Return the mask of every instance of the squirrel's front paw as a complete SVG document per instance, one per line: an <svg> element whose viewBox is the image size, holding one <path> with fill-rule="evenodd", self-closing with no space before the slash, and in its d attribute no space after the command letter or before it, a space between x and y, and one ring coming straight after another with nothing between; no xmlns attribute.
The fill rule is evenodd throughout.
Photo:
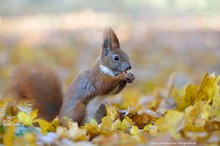
<svg viewBox="0 0 220 146"><path fill-rule="evenodd" d="M126 80L127 76L127 73L123 72L121 74L116 77L122 80Z"/></svg>
<svg viewBox="0 0 220 146"><path fill-rule="evenodd" d="M135 78L134 74L131 73L127 73L127 75L125 79L128 83L132 83L133 82Z"/></svg>

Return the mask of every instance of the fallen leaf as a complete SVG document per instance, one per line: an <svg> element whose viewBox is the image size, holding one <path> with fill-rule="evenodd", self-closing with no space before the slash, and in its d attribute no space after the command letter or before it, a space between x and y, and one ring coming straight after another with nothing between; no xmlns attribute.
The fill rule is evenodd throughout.
<svg viewBox="0 0 220 146"><path fill-rule="evenodd" d="M19 122L25 125L26 126L32 126L32 119L29 113L28 115L26 112L21 111L17 114L18 122Z"/></svg>
<svg viewBox="0 0 220 146"><path fill-rule="evenodd" d="M4 146L13 146L13 140L15 128L14 126L8 126L7 128L6 126L6 131L3 136L3 142Z"/></svg>

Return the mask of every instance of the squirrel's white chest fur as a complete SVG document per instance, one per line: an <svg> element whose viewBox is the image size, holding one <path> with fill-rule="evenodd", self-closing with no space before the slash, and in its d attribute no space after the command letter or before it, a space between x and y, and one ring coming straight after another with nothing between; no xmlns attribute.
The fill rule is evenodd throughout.
<svg viewBox="0 0 220 146"><path fill-rule="evenodd" d="M86 115L85 121L86 123L90 122L91 119L95 119L96 117L97 112L100 107L105 101L105 99L106 99L108 95L104 96L99 96L95 97L88 103L86 111L87 117ZM107 74L111 76L114 76L114 74L112 70L107 67L103 65L100 65L99 68L102 73ZM116 92L117 94L117 92L119 88L119 86L116 86L116 87L113 91L108 94L110 95L114 95Z"/></svg>
<svg viewBox="0 0 220 146"><path fill-rule="evenodd" d="M95 98L88 103L86 111L87 111L87 114L85 122L87 123L90 122L91 119L95 119L97 111L100 107L105 101L106 97L100 96L96 96L98 97L93 97Z"/></svg>

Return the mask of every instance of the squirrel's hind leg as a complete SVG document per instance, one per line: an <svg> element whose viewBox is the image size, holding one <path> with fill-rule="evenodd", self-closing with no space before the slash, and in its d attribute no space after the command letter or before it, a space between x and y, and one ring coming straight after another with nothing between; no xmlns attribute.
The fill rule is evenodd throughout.
<svg viewBox="0 0 220 146"><path fill-rule="evenodd" d="M97 111L96 115L95 116L96 121L99 123L101 123L102 118L107 115L107 112L105 104L102 104Z"/></svg>

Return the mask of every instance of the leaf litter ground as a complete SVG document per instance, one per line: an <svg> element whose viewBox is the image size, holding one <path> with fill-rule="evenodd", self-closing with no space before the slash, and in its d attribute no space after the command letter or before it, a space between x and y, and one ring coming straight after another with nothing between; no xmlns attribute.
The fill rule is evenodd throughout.
<svg viewBox="0 0 220 146"><path fill-rule="evenodd" d="M120 104L107 105L107 115L103 118L101 123L99 125L93 118L89 123L79 127L77 123L73 122L66 117L57 117L51 122L38 118L38 109L31 109L31 104L23 103L19 105L13 105L10 98L5 98L0 101L0 143L6 146L17 145L15 146L32 145L54 145L58 146L65 145L80 145L84 146L103 145L107 146L116 145L122 146L143 145L220 145L220 97L219 82L220 76L210 75L206 74L200 85L189 85L184 89L180 90L174 87L166 92L170 94L158 94L144 102L139 101L140 104L134 108L129 107L125 110L120 110Z"/></svg>

